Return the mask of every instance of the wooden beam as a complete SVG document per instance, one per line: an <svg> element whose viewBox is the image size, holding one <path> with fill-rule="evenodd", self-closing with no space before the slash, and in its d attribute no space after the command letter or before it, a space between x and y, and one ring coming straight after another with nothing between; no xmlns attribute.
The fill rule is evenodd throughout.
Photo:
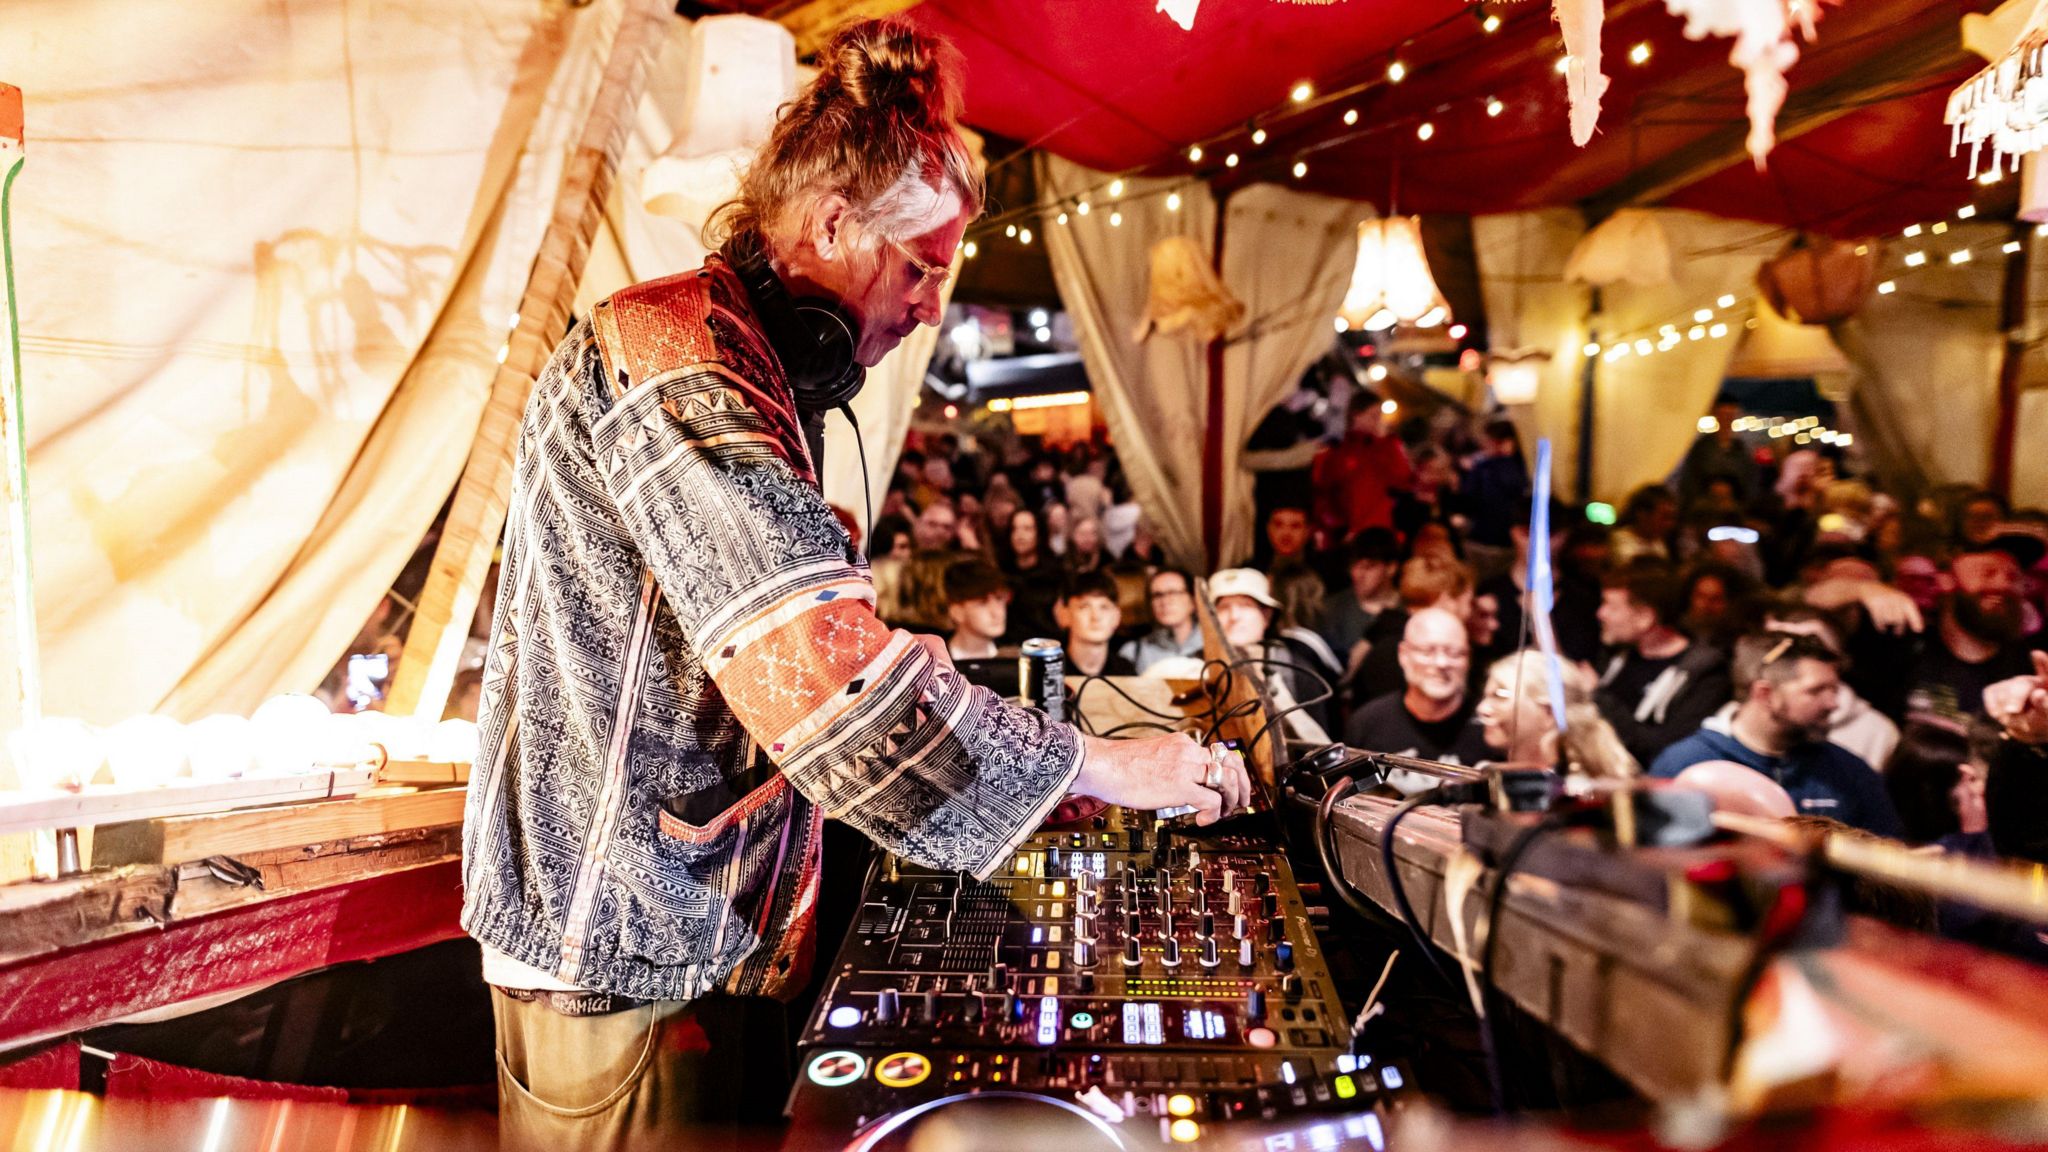
<svg viewBox="0 0 2048 1152"><path fill-rule="evenodd" d="M1944 6L1931 6L1886 40L1892 45L1835 76L1793 89L1777 117L1776 136L1780 145L1860 109L1862 98L1959 67L1975 58L1959 44L1952 13ZM1658 159L1637 167L1628 177L1584 202L1589 219L1598 222L1624 206L1654 204L1747 158L1748 120L1739 116L1701 138ZM1731 70L1729 83L1739 94L1740 76Z"/></svg>
<svg viewBox="0 0 2048 1152"><path fill-rule="evenodd" d="M652 61L674 16L672 0L628 0L588 117L571 156L519 308L519 322L496 374L386 701L391 713L440 719L508 510L515 445L526 401L556 342L567 330L575 297Z"/></svg>
<svg viewBox="0 0 2048 1152"><path fill-rule="evenodd" d="M96 865L177 864L220 856L234 856L461 823L466 790L447 788L300 805L109 825L101 829L94 847Z"/></svg>
<svg viewBox="0 0 2048 1152"><path fill-rule="evenodd" d="M797 55L800 59L812 57L839 27L855 20L879 18L903 12L915 7L922 0L793 0L770 9L767 15L789 30L795 38Z"/></svg>

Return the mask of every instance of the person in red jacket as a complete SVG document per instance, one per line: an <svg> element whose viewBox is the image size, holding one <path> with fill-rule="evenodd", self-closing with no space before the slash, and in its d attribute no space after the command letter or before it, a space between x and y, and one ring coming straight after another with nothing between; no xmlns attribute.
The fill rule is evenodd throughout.
<svg viewBox="0 0 2048 1152"><path fill-rule="evenodd" d="M1396 437L1386 434L1380 396L1369 390L1359 390L1349 404L1347 434L1342 442L1319 453L1312 466L1318 524L1336 540L1346 540L1368 527L1393 527L1394 492L1409 487L1414 473L1405 449Z"/></svg>

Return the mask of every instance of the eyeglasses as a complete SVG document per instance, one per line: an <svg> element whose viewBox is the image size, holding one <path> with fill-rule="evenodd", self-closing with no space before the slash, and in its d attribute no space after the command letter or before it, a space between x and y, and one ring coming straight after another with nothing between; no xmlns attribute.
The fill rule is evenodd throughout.
<svg viewBox="0 0 2048 1152"><path fill-rule="evenodd" d="M930 264L921 260L903 244L885 235L883 239L908 261L918 277L912 295L921 295L928 289L938 292L943 292L944 287L952 272L950 264Z"/></svg>
<svg viewBox="0 0 2048 1152"><path fill-rule="evenodd" d="M1400 646L1401 651L1420 661L1433 660L1442 663L1456 663L1469 661L1469 650L1442 646L1411 645L1404 642Z"/></svg>

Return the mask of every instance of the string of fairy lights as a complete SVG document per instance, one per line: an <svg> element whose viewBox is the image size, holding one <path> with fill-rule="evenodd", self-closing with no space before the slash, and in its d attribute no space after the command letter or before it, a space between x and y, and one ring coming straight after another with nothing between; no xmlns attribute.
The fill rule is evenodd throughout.
<svg viewBox="0 0 2048 1152"><path fill-rule="evenodd" d="M1385 65L1366 78L1320 94L1311 80L1296 81L1280 101L1241 123L1188 143L1179 153L1190 167L1179 179L1150 177L1145 197L1164 196L1166 209L1178 212L1185 200L1181 190L1225 174L1283 171L1297 181L1308 177L1312 155L1364 138L1406 130L1424 145L1440 137L1439 123L1468 107L1493 120L1506 112L1510 102L1497 93L1458 97L1363 124L1358 99L1371 92L1396 87L1430 64L1410 64L1418 45L1457 23L1469 21L1480 36L1491 36L1504 26L1500 9L1508 0L1491 3L1473 3L1406 37L1384 54ZM1155 168L1145 167L1107 175L1086 187L987 215L965 234L959 245L962 257L972 260L998 234L1027 248L1038 238L1032 226L1048 219L1060 227L1097 214L1111 227L1121 227L1129 183ZM1282 155L1260 155L1276 127L1324 112L1332 113L1339 129ZM1646 66L1654 56L1652 45L1644 40L1625 54L1631 66ZM1570 64L1559 39L1554 72L1561 79Z"/></svg>
<svg viewBox="0 0 2048 1152"><path fill-rule="evenodd" d="M1581 350L1587 358L1599 357L1609 364L1632 356L1650 357L1687 343L1725 338L1733 331L1732 324L1739 319L1748 330L1759 326L1754 311L1758 296L1722 293L1712 301L1645 326L1630 329L1601 340L1589 340ZM1900 279L1925 269L1962 266L1973 262L1982 250L1996 249L1999 255L2009 256L2022 251L2022 241L2010 238L1973 245L1941 241L1955 230L1949 219L1919 221L1901 230L1900 239L1907 243L1896 267L1886 272L1874 288L1879 296L1897 293ZM1966 203L1953 214L1957 224L1975 219L1979 213L1975 205ZM1855 255L1867 255L1874 240L1856 245ZM2048 235L2048 224L2036 227L2035 235Z"/></svg>

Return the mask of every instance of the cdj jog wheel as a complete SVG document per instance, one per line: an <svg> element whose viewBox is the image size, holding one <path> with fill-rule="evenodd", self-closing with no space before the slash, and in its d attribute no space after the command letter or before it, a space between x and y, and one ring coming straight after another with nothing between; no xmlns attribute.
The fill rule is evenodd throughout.
<svg viewBox="0 0 2048 1152"><path fill-rule="evenodd" d="M943 1097L915 1106L875 1122L846 1146L846 1152L1101 1152L1126 1152L1127 1145L1112 1126L1079 1106L1060 1099L1017 1092L984 1092Z"/></svg>

